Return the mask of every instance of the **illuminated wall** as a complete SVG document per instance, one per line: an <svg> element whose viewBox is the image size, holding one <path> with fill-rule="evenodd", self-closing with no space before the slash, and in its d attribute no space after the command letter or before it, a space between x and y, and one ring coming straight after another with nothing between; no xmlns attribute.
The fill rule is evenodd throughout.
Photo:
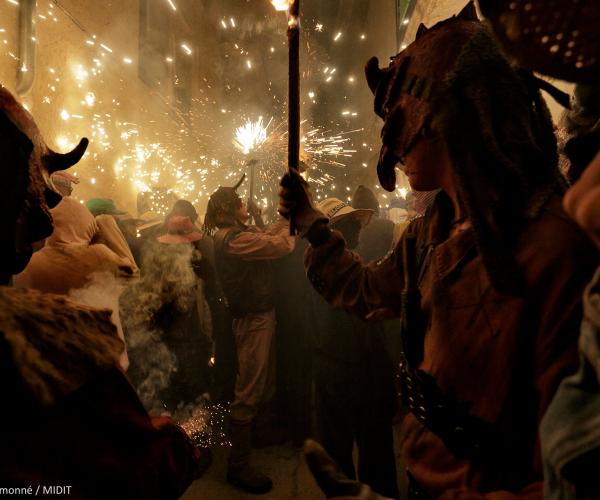
<svg viewBox="0 0 600 500"><path fill-rule="evenodd" d="M180 104L176 85L184 83L174 67L182 60L187 60L187 79L200 80L199 56L190 29L184 29L191 21L171 7L172 2L161 2L164 13L163 27L169 34L165 48L163 81L154 84L140 77L140 47L145 45L140 38L140 12L144 12L137 0L90 2L38 0L37 11L31 20L35 31L35 67L23 68L19 59L18 35L19 29L19 0L0 0L0 82L14 92L17 86L17 71L22 70L34 72L33 86L26 94L18 96L34 115L48 143L60 151L69 150L83 135L90 138L90 146L83 160L73 171L82 179L73 194L82 200L100 196L113 198L120 205L135 214L137 193L153 188L155 192L151 205L154 211L163 212L172 197L183 196L193 201L202 196L200 186L205 178L202 173L210 167L210 160L197 152L204 146L203 129L193 120L210 98L206 90L188 83L190 101L184 108Z"/></svg>

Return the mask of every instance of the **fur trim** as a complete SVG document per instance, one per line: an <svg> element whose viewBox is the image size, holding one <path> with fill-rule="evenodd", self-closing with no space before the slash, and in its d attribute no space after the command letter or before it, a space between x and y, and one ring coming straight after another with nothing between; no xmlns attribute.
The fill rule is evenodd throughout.
<svg viewBox="0 0 600 500"><path fill-rule="evenodd" d="M99 372L118 364L119 357L125 346L117 336L116 328L110 319L111 312L77 304L59 295L47 294L32 290L0 287L0 333L7 342L14 365L24 385L41 405L52 405L58 399L75 391Z"/></svg>

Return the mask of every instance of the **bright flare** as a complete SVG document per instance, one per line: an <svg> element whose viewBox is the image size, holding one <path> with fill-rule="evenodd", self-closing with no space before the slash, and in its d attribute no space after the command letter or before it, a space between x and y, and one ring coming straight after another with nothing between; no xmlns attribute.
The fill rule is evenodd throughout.
<svg viewBox="0 0 600 500"><path fill-rule="evenodd" d="M285 11L290 7L293 2L293 0L271 0L271 2L274 8L278 11Z"/></svg>
<svg viewBox="0 0 600 500"><path fill-rule="evenodd" d="M261 146L267 140L267 129L271 122L265 126L263 124L263 119L261 115L257 121L253 122L249 120L243 125L237 128L235 132L235 136L233 142L235 146L245 154L247 154Z"/></svg>

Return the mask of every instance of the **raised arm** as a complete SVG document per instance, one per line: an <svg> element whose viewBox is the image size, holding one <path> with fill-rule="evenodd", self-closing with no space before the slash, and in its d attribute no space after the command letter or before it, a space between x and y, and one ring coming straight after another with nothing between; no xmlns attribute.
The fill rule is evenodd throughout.
<svg viewBox="0 0 600 500"><path fill-rule="evenodd" d="M328 219L320 212L313 207L307 183L300 175L292 172L285 175L281 181L280 202L279 211L283 217L294 220L300 236L307 238L311 244L305 255L305 264L308 277L316 290L335 306L346 310L366 319L379 319L395 317L400 314L401 294L404 283L402 264L402 239L392 252L382 260L365 265L360 257L348 249L344 239L339 231L331 231L327 225Z"/></svg>

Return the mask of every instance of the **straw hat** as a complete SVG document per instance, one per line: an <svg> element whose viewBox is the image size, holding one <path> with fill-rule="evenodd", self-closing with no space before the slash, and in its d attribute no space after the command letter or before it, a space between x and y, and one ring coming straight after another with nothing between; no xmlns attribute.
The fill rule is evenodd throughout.
<svg viewBox="0 0 600 500"><path fill-rule="evenodd" d="M490 22L496 35L504 47L522 66L555 78L581 83L596 84L600 81L600 38L598 34L600 19L600 7L597 0L479 0L481 12Z"/></svg>
<svg viewBox="0 0 600 500"><path fill-rule="evenodd" d="M340 221L340 219L351 216L360 222L362 228L370 222L374 210L364 209L355 209L348 205L344 202L336 198L328 198L323 200L317 204L317 209L321 211L325 216L329 218L331 224Z"/></svg>
<svg viewBox="0 0 600 500"><path fill-rule="evenodd" d="M172 216L169 220L167 227L168 233L157 238L157 242L168 244L182 244L189 243L200 240L202 238L202 234L195 230L196 228L189 217L181 216Z"/></svg>

